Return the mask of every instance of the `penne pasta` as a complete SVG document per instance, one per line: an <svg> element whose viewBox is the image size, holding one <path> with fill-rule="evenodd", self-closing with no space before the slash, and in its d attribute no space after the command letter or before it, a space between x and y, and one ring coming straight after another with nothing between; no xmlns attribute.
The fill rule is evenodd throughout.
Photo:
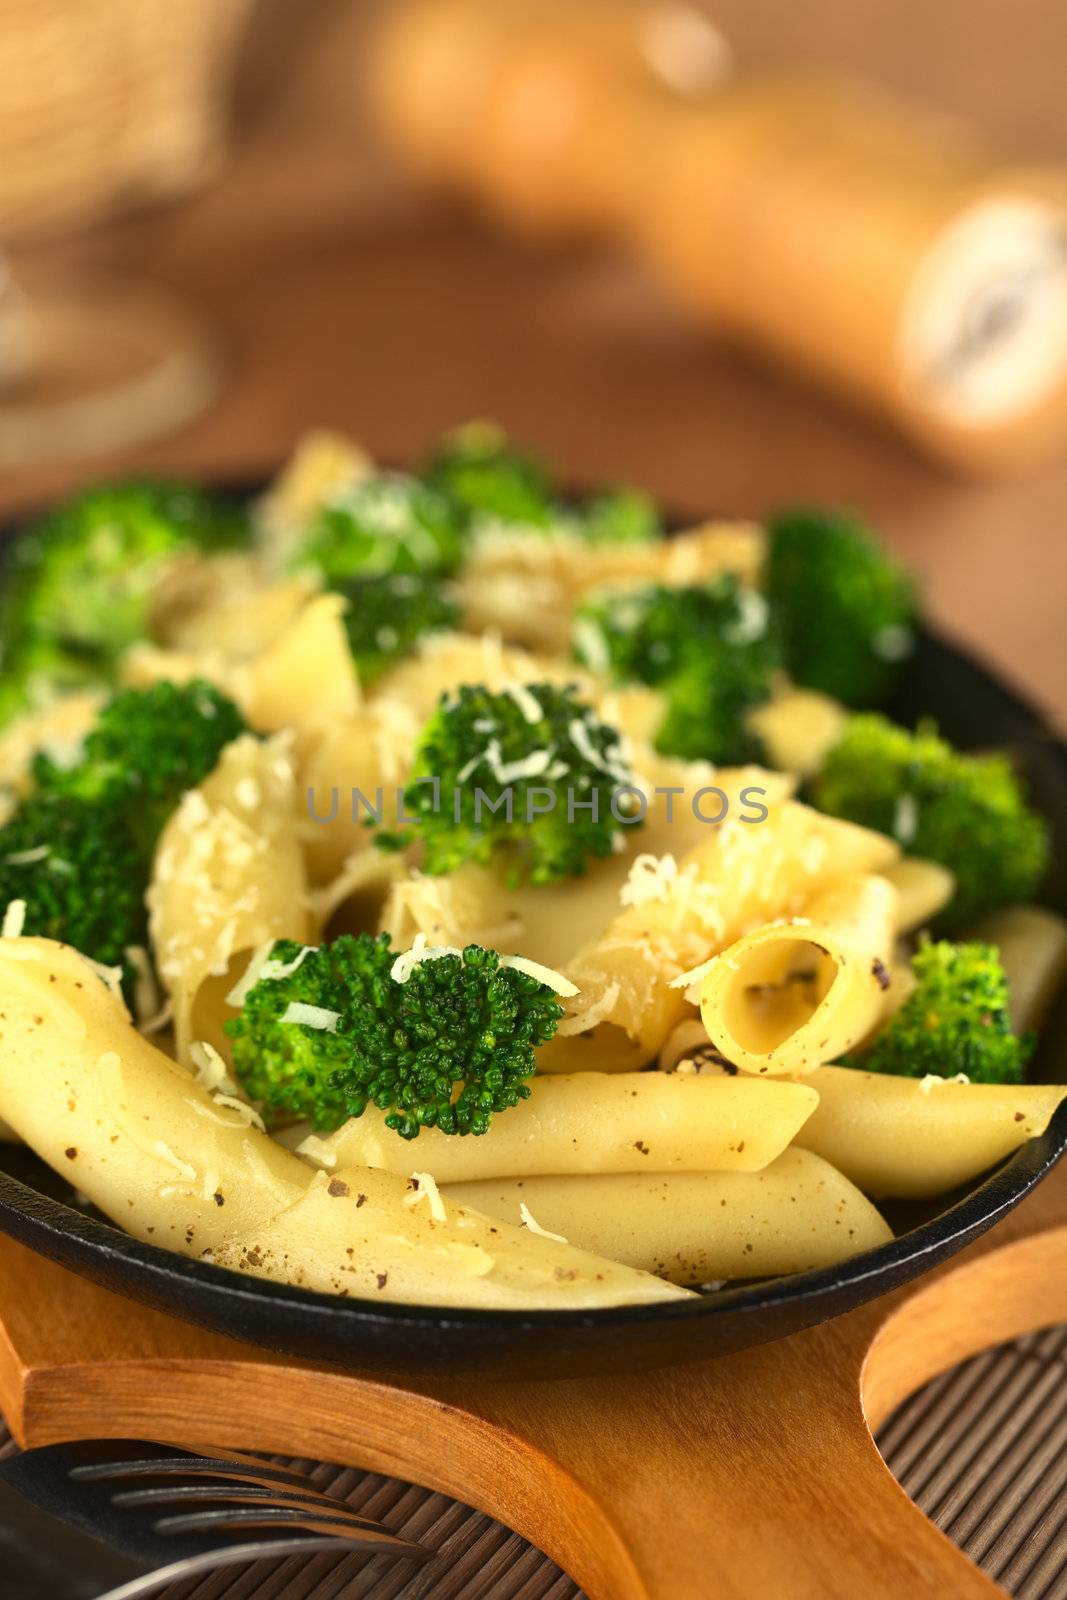
<svg viewBox="0 0 1067 1600"><path fill-rule="evenodd" d="M133 1236L243 1272L333 1293L361 1293L414 1303L444 1303L496 1309L584 1308L675 1299L686 1292L653 1277L465 1210L384 1172L309 1173L307 1165L256 1127L252 1110L230 1096L213 1093L136 1032L118 998L85 960L68 947L37 939L0 939L0 981L6 1001L0 1041L0 1113L34 1151Z"/></svg>
<svg viewBox="0 0 1067 1600"><path fill-rule="evenodd" d="M843 732L848 714L844 706L820 692L787 685L769 701L748 712L746 724L763 741L768 765L807 778L813 777L820 769L826 756Z"/></svg>
<svg viewBox="0 0 1067 1600"><path fill-rule="evenodd" d="M926 927L950 901L955 890L955 881L951 872L937 863L904 856L886 869L885 876L893 884L898 896L896 923L897 931L903 933Z"/></svg>
<svg viewBox="0 0 1067 1600"><path fill-rule="evenodd" d="M751 825L733 817L707 831L711 837L681 858L677 877L664 896L621 909L601 933L565 964L566 975L580 990L557 1033L563 1039L587 1032L609 1022L638 1042L651 1060L686 1010L684 987L674 986L749 930L768 920L800 915L813 894L838 880L866 872L879 872L897 858L897 847L886 837L824 815L794 801L769 805L767 819Z"/></svg>
<svg viewBox="0 0 1067 1600"><path fill-rule="evenodd" d="M817 1098L807 1085L654 1073L593 1072L534 1078L528 1099L495 1118L486 1134L459 1139L427 1127L418 1136L418 1160L441 1183L533 1175L610 1172L757 1171L779 1155L813 1111ZM365 1165L406 1174L413 1159L412 1146L386 1126L384 1115L372 1107L314 1147L322 1159L334 1166Z"/></svg>
<svg viewBox="0 0 1067 1600"><path fill-rule="evenodd" d="M709 967L700 987L701 1018L710 1040L725 1059L754 1074L807 1073L820 1064L840 1058L870 1034L884 1014L886 993L890 987L896 891L884 877L862 876L839 882L811 897L802 918L769 924L729 946Z"/></svg>
<svg viewBox="0 0 1067 1600"><path fill-rule="evenodd" d="M1067 1088L1032 1084L1019 1086L963 1083L949 1078L904 1078L827 1065L806 1076L803 1083L819 1093L819 1105L797 1135L797 1144L823 1157L872 1197L923 1198L942 1194L982 1174L1046 1128L1056 1107L1067 1097Z"/></svg>
<svg viewBox="0 0 1067 1600"><path fill-rule="evenodd" d="M226 1048L221 1024L228 1013L225 1000L252 950L275 938L306 940L311 931L302 853L296 827L294 778L286 735L262 742L246 734L225 749L217 767L199 788L188 793L167 824L157 848L147 900L159 975L173 1003L175 1042L180 1059L187 1061L193 1040L206 1040L219 1050Z"/></svg>
<svg viewBox="0 0 1067 1600"><path fill-rule="evenodd" d="M1015 1030L1020 1033L1040 1026L1067 973L1067 922L1057 914L1035 905L1006 908L987 917L972 930L972 937L992 944L997 948L1008 979L1010 1013Z"/></svg>
<svg viewBox="0 0 1067 1600"><path fill-rule="evenodd" d="M831 1266L892 1240L892 1230L860 1191L825 1161L807 1151L791 1147L761 1171L537 1177L450 1184L444 1191L449 1200L516 1224L526 1215L540 1227L566 1237L570 1243L681 1284L771 1276Z"/></svg>

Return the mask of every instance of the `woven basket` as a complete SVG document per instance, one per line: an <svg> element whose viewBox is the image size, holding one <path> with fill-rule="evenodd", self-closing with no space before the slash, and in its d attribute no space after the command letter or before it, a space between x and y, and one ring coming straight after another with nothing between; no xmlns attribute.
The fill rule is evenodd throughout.
<svg viewBox="0 0 1067 1600"><path fill-rule="evenodd" d="M225 91L236 41L252 0L0 0L0 240L84 221L128 203L171 195L198 184L215 168L223 154Z"/></svg>

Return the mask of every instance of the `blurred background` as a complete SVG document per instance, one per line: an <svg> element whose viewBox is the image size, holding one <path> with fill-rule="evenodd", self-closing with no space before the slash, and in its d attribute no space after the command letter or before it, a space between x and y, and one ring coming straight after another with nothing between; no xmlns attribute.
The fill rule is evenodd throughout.
<svg viewBox="0 0 1067 1600"><path fill-rule="evenodd" d="M324 425L357 435L377 457L403 464L458 421L489 415L576 481L634 481L679 512L758 515L773 506L814 500L855 505L925 577L933 619L987 657L1066 726L1067 272L1062 185L1067 167L1067 6L1052 0L596 0L169 0L0 0L0 514L18 514L87 479L138 470L233 480L271 472L303 429Z"/></svg>

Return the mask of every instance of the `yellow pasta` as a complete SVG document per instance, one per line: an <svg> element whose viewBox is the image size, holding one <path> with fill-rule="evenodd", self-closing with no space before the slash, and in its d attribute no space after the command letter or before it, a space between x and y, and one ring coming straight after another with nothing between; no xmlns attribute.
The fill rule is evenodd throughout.
<svg viewBox="0 0 1067 1600"><path fill-rule="evenodd" d="M0 939L0 981L5 1013L0 1025L0 1114L40 1156L132 1235L236 1270L328 1292L370 1294L384 1299L520 1310L666 1301L685 1293L661 1280L456 1206L385 1172L317 1173L254 1125L254 1113L227 1094L214 1094L136 1032L122 1004L87 962L68 947L37 939Z"/></svg>
<svg viewBox="0 0 1067 1600"><path fill-rule="evenodd" d="M1039 1027L1067 972L1067 923L1055 913L1036 906L1015 906L992 913L970 931L970 937L996 945L1008 980L1009 992L1009 1010L1015 1032L1022 1032Z"/></svg>
<svg viewBox="0 0 1067 1600"><path fill-rule="evenodd" d="M748 1072L759 1074L808 1073L816 1066L839 1058L869 1035L884 1015L886 992L891 985L890 963L897 894L886 878L862 875L833 885L812 896L801 918L769 924L735 942L712 963L701 983L701 1017L709 1037L724 1058Z"/></svg>
<svg viewBox="0 0 1067 1600"><path fill-rule="evenodd" d="M885 875L897 890L898 902L896 921L897 930L902 933L926 927L951 899L955 890L955 878L949 870L937 863L905 856L886 869Z"/></svg>
<svg viewBox="0 0 1067 1600"><path fill-rule="evenodd" d="M418 1160L441 1184L487 1178L573 1173L759 1170L780 1154L813 1111L817 1097L804 1083L759 1083L749 1079L660 1073L610 1074L595 1072L534 1078L529 1098L494 1118L485 1135L461 1138L424 1128L417 1139ZM413 1158L412 1146L386 1126L384 1114L372 1107L315 1147L331 1164L377 1166L396 1173L409 1172Z"/></svg>
<svg viewBox="0 0 1067 1600"><path fill-rule="evenodd" d="M815 690L784 686L774 697L747 713L745 723L763 742L769 765L805 778L813 777L821 768L826 756L842 735L849 714L839 702Z"/></svg>
<svg viewBox="0 0 1067 1600"><path fill-rule="evenodd" d="M286 735L262 742L246 734L225 749L216 768L198 788L186 794L161 835L147 898L159 974L173 1002L176 1048L184 1061L194 1040L206 1039L218 1049L225 1045L220 1025L227 1014L224 1001L250 951L277 937L305 940L311 933L303 861L296 825L294 780Z"/></svg>
<svg viewBox="0 0 1067 1600"><path fill-rule="evenodd" d="M682 857L678 876L664 897L623 908L600 934L565 964L566 975L580 989L557 1033L564 1040L608 1022L638 1042L651 1060L686 1009L683 989L671 986L750 930L772 919L801 915L812 894L838 880L866 872L880 872L897 858L897 847L882 835L823 815L794 801L770 805L766 820L750 824L733 817L707 831L709 838Z"/></svg>
<svg viewBox="0 0 1067 1600"><path fill-rule="evenodd" d="M904 1078L826 1065L802 1080L817 1091L820 1103L798 1134L795 1142L833 1164L866 1193L876 1197L922 1198L942 1194L981 1174L1045 1129L1057 1105L1067 1096L1067 1087L1032 1085L1017 1086L963 1083L949 1078Z"/></svg>
<svg viewBox="0 0 1067 1600"><path fill-rule="evenodd" d="M449 1199L512 1223L520 1222L524 1210L539 1226L584 1249L682 1284L779 1275L831 1266L893 1239L888 1225L861 1192L829 1164L806 1150L787 1149L762 1171L543 1177L450 1184L444 1191Z"/></svg>

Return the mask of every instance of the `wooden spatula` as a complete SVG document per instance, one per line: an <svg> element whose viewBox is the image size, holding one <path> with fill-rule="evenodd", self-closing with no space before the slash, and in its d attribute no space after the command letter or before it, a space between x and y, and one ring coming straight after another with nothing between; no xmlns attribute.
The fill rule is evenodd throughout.
<svg viewBox="0 0 1067 1600"><path fill-rule="evenodd" d="M1002 1595L909 1501L880 1459L870 1434L891 1409L930 1377L983 1348L1067 1317L1067 1162L1019 1209L961 1256L916 1285L806 1333L729 1357L623 1378L517 1383L383 1381L270 1355L120 1299L6 1240L0 1240L0 1404L17 1439L28 1446L81 1438L137 1437L184 1445L207 1438L222 1446L321 1458L397 1476L452 1494L514 1527L569 1571L593 1600L850 1600L974 1600Z"/></svg>

